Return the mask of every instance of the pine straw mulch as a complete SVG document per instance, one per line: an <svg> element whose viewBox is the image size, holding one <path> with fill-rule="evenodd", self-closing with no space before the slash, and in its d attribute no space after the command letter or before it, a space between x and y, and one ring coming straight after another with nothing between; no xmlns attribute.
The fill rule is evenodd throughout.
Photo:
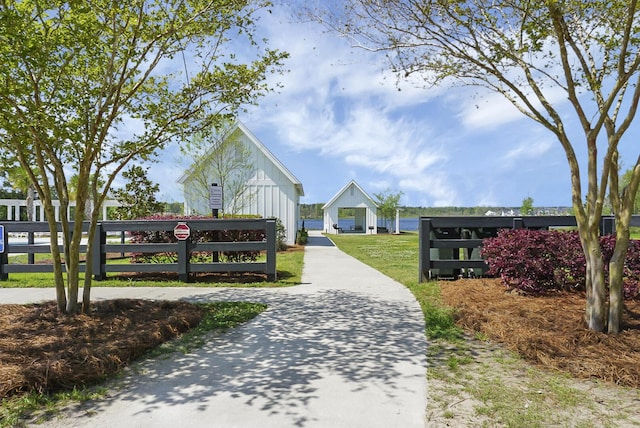
<svg viewBox="0 0 640 428"><path fill-rule="evenodd" d="M526 360L535 364L565 372L580 378L596 378L635 388L640 387L640 301L626 301L623 322L623 331L615 336L587 330L584 319L586 301L584 295L564 293L557 293L542 297L525 296L508 290L496 279L465 279L456 281L440 282L443 302L448 306L455 308L455 317L458 324L466 330L481 333L517 353Z"/></svg>
<svg viewBox="0 0 640 428"><path fill-rule="evenodd" d="M55 302L29 305L0 305L0 399L28 392L53 392L96 383L117 372L127 364L160 344L177 336L200 322L202 315L199 306L185 302L154 301L133 299L94 301L90 315L67 316L58 314Z"/></svg>

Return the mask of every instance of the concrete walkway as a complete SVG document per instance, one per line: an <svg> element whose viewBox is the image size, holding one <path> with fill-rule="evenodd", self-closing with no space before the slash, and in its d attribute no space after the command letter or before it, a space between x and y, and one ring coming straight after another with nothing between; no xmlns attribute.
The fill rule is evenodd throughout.
<svg viewBox="0 0 640 428"><path fill-rule="evenodd" d="M302 285L284 289L123 288L93 288L93 298L140 297L159 299L186 299L191 301L242 300L266 302L270 307L253 320L227 333L214 335L205 346L190 354L178 354L141 363L124 380L119 380L106 398L69 409L64 418L37 425L51 427L250 427L397 428L426 427L426 343L423 318L419 305L405 287L340 251L325 236L312 235L306 248ZM1 303L36 301L53 298L53 290L0 289Z"/></svg>

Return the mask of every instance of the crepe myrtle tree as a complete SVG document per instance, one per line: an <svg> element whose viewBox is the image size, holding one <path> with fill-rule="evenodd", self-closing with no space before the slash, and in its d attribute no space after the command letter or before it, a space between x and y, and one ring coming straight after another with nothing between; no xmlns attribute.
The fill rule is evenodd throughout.
<svg viewBox="0 0 640 428"><path fill-rule="evenodd" d="M336 1L328 0L307 11L331 29L349 39L353 45L372 51L385 53L391 68L402 80L416 75L425 87L446 83L477 86L502 96L526 116L540 124L553 134L564 151L570 171L573 207L586 260L587 285L586 321L591 330L615 333L619 331L623 308L622 280L623 266L629 238L629 225L634 199L640 180L640 157L634 161L628 186L619 191L619 145L635 119L640 93L640 21L637 0L465 0L354 0ZM616 222L616 248L609 264L609 298L608 303L602 254L599 244L599 224L608 195ZM577 151L587 151L586 163L579 162Z"/></svg>
<svg viewBox="0 0 640 428"><path fill-rule="evenodd" d="M114 179L129 162L150 160L169 142L183 139L212 125L271 90L265 80L270 73L279 72L287 54L272 50L254 38L258 10L270 6L268 2L245 0L156 0L55 2L48 0L6 0L0 4L0 149L15 159L26 172L43 204L50 229L57 305L61 312L74 313L79 311L79 258L82 222L89 219L89 236L93 236L102 204ZM91 265L86 263L81 310L88 311L90 303ZM57 245L58 231L63 234L66 277L62 269L62 258ZM60 231L54 219L53 194L60 199ZM71 223L65 214L72 200L76 205L76 221ZM74 197L70 197L69 176L77 174L78 184ZM89 217L85 215L85 207L90 199L94 207ZM95 251L89 238L86 259ZM243 56L234 54L235 47Z"/></svg>

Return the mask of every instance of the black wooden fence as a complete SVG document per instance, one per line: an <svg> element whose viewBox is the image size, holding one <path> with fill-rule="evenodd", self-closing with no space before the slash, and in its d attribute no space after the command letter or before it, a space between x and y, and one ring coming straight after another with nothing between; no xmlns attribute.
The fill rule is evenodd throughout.
<svg viewBox="0 0 640 428"><path fill-rule="evenodd" d="M448 278L455 279L461 277L483 276L489 268L479 255L483 239L497 236L498 231L502 229L528 229L547 230L551 228L576 227L576 221L574 216L477 217L461 216L457 217L420 217L419 222L419 282L435 278ZM612 234L615 230L614 217L603 217L601 224L601 234ZM631 226L640 226L640 216L632 216Z"/></svg>
<svg viewBox="0 0 640 428"><path fill-rule="evenodd" d="M180 281L189 282L191 278L191 273L248 272L266 273L268 281L276 280L276 223L274 219L176 219L170 220L106 221L98 223L94 238L94 252L92 262L92 272L95 280L105 280L108 272L162 272L177 273ZM34 255L40 253L51 254L48 223L38 222L6 222L1 224L3 228L2 245L4 251L0 255L0 280L7 280L9 273L26 272L24 273L53 272L53 265L48 263L39 264L34 262ZM244 251L260 251L266 254L264 261L252 262L217 262L205 263L190 263L192 252L242 252ZM190 230L190 236L186 239L168 243L130 243L125 238L128 233L137 231L156 232L173 232L179 223L186 223ZM258 241L224 242L220 241L204 242L196 242L191 238L199 231L223 231L225 230L242 231L264 231L266 239ZM107 254L160 253L166 252L177 253L177 263L107 263ZM27 254L27 263L10 263L9 254ZM86 252L86 245L81 245L80 253ZM83 231L87 231L89 223L83 223ZM82 264L80 268L83 273L86 265Z"/></svg>

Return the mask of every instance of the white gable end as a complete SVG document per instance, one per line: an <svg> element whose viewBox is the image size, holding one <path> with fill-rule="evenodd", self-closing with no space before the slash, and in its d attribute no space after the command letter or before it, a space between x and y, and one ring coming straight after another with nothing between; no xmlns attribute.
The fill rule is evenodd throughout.
<svg viewBox="0 0 640 428"><path fill-rule="evenodd" d="M246 182L246 190L237 205L236 213L241 214L259 215L265 218L277 218L281 220L286 230L288 244L294 244L298 228L299 208L299 198L304 195L302 185L293 175L249 130L244 124L239 122L230 137L238 138L250 154L250 162L253 166L253 172ZM185 206L189 213L194 213L209 214L208 201L201 198L189 198L189 186L194 185L189 179L188 172L178 181L184 186Z"/></svg>
<svg viewBox="0 0 640 428"><path fill-rule="evenodd" d="M328 233L338 233L346 231L340 224L339 213L339 208L354 208L354 222L353 229L348 232L373 234L377 233L377 205L369 195L353 180L345 186L328 202L323 206L324 230Z"/></svg>

